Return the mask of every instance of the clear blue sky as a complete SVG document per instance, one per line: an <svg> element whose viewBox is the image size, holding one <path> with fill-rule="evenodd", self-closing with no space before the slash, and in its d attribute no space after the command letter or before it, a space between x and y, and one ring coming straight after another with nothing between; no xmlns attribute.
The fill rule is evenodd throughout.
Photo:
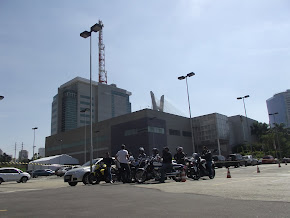
<svg viewBox="0 0 290 218"><path fill-rule="evenodd" d="M106 57L106 69L108 73L108 84L115 83L119 87L132 92L131 100L133 112L151 105L149 92L152 90L158 98L163 94L168 101L188 117L188 108L185 81L178 81L177 77L193 71L197 75L188 79L192 112L193 117L216 112L230 116L244 113L243 103L235 98L250 94L246 101L248 116L259 121L268 123L266 100L276 93L290 89L289 81L290 51L290 0L245 0L241 1L227 0L160 0L132 1L58 0L43 1L31 0L0 0L0 95L6 96L0 103L0 147L3 151L14 155L14 144L17 143L17 154L23 141L26 150L32 155L33 133L32 128L36 126L36 148L45 147L45 137L50 135L51 109L52 98L56 94L59 86L77 76L89 78L89 40L79 37L80 32L87 30L100 19L104 22L104 38ZM98 34L93 35L93 79L98 80Z"/></svg>

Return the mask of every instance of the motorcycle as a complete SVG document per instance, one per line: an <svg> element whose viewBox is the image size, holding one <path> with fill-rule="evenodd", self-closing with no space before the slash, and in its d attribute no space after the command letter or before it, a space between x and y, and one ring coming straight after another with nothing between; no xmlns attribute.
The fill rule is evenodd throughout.
<svg viewBox="0 0 290 218"><path fill-rule="evenodd" d="M153 179L155 179L155 181L159 181L161 178L161 171L162 163L158 162L156 162L154 158L150 158L145 161L145 164L143 168L139 168L136 172L135 179L138 183L143 183L146 181ZM181 175L183 170L184 170L184 165L180 164L173 164L171 172L166 173L166 177L171 178L177 182L180 182L182 179Z"/></svg>
<svg viewBox="0 0 290 218"><path fill-rule="evenodd" d="M191 163L189 167L188 168L188 177L190 178L194 178L192 179L197 180L200 178L205 176L209 176L210 179L213 179L215 176L215 171L214 162L212 162L212 166L211 171L212 169L212 173L211 177L207 168L206 161L206 160L199 157L196 157L191 159Z"/></svg>
<svg viewBox="0 0 290 218"><path fill-rule="evenodd" d="M111 182L109 179L107 169L107 165L101 162L97 164L96 164L93 172L89 175L88 180L89 184L99 184L101 180L102 181L106 181L104 182L109 183ZM112 168L111 170L112 178L113 183L116 179L116 175L115 168Z"/></svg>

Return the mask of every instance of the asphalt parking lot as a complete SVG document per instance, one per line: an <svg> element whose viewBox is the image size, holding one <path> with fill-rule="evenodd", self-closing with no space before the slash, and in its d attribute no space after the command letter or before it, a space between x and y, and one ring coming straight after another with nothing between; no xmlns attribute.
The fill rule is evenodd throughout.
<svg viewBox="0 0 290 218"><path fill-rule="evenodd" d="M290 165L281 164L281 168L276 164L271 164L267 165L259 165L260 173L257 173L257 166L252 166L236 168L230 168L231 178L227 178L227 168L216 169L216 177L212 180L206 177L196 181L189 179L185 182L177 182L170 180L166 180L166 183L160 184L156 182L147 182L144 184L125 184L128 185L135 186L139 188L152 189L170 193L181 193L205 195L233 199L252 200L273 201L290 202ZM33 191L69 187L69 184L63 182L63 177L49 176L51 177L44 177L34 178L28 181L27 183L5 182L0 185L0 193L10 193L26 191ZM113 185L121 185L119 184L99 184L108 186ZM76 186L84 186L81 182Z"/></svg>

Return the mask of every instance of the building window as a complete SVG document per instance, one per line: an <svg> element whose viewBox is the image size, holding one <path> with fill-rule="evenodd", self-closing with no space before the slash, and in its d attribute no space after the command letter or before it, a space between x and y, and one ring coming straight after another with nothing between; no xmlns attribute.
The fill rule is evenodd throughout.
<svg viewBox="0 0 290 218"><path fill-rule="evenodd" d="M165 132L164 128L155 127L149 126L148 127L148 132L157 133L162 134L166 133Z"/></svg>
<svg viewBox="0 0 290 218"><path fill-rule="evenodd" d="M181 135L179 130L177 130L169 129L169 135L173 135L180 136Z"/></svg>

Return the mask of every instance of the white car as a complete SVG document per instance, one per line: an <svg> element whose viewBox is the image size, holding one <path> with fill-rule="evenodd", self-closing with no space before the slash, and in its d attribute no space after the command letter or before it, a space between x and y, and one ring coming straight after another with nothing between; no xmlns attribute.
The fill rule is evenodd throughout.
<svg viewBox="0 0 290 218"><path fill-rule="evenodd" d="M250 166L251 164L253 166L258 164L258 160L252 157L254 156L250 155L245 155L244 157L243 155L243 159L246 161L246 165Z"/></svg>
<svg viewBox="0 0 290 218"><path fill-rule="evenodd" d="M78 168L72 169L68 171L64 174L64 182L69 182L67 183L71 186L76 186L78 182L83 182L84 184L88 184L88 177L90 173L90 161L89 161L86 163ZM99 163L104 158L96 158L95 160L94 158L92 162L93 166L93 172L95 164Z"/></svg>
<svg viewBox="0 0 290 218"><path fill-rule="evenodd" d="M24 172L17 168L10 167L6 167L4 168L0 168L0 185L2 182L15 181L19 183L22 182L22 183L26 183L31 177L29 173Z"/></svg>

